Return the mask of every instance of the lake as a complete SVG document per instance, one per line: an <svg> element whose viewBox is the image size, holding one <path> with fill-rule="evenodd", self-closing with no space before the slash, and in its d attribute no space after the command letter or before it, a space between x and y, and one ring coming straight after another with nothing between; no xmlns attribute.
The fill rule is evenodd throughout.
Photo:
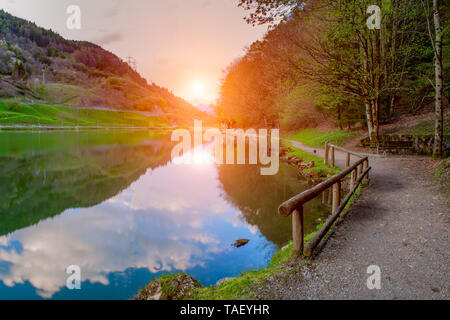
<svg viewBox="0 0 450 320"><path fill-rule="evenodd" d="M260 268L268 265L273 254L291 239L291 219L279 217L277 207L284 201L308 188L306 182L297 179L297 169L281 162L278 175L262 177L258 166L242 165L216 165L206 146L196 151L196 163L189 165L171 159L172 144L169 131L143 131L139 132L0 132L0 299L130 299L154 278L164 274L183 271L193 276L205 285L213 285L222 278L236 276L247 270ZM318 198L305 207L305 233L312 232L328 214L329 209ZM82 279L81 290L69 290L66 286L67 277L66 268L72 265L80 266ZM238 239L250 239L249 243L239 249L231 245Z"/></svg>

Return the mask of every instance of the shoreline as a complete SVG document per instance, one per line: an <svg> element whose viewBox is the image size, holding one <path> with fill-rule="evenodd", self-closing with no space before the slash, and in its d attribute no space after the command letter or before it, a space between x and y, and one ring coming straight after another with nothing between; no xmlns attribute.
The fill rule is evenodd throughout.
<svg viewBox="0 0 450 320"><path fill-rule="evenodd" d="M11 125L13 126L5 125L0 125L0 131L11 132L17 131L18 132L47 132L70 131L135 131L158 130L172 130L179 127L137 127L129 126L131 127L123 126L45 126L23 125Z"/></svg>
<svg viewBox="0 0 450 320"><path fill-rule="evenodd" d="M134 298L136 300L239 300L244 299L248 300L257 299L257 295L261 292L264 285L267 281L295 272L311 263L312 259L299 257L294 251L292 239L291 241L274 253L269 264L265 267L258 270L252 270L246 271L236 277L220 279L214 286L202 286L198 280L185 273L166 274L161 277L151 280L147 286L138 292ZM348 211L359 197L359 188L354 197L352 197L341 217L345 216ZM322 228L323 222L317 226L315 231L305 236L303 241L306 243L314 237L317 232ZM298 159L304 161L300 156L308 153L298 148L290 146L287 148L294 148L300 150L300 153L290 152L286 155L294 156ZM340 219L337 219L323 240L325 244L329 237L334 231L335 226L339 223ZM186 280L186 285L182 282ZM291 263L295 261L295 265Z"/></svg>

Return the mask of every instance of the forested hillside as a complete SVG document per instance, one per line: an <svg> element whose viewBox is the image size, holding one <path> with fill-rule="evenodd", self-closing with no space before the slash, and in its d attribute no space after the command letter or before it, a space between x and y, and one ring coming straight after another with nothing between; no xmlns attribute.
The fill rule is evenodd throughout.
<svg viewBox="0 0 450 320"><path fill-rule="evenodd" d="M85 106L108 107L153 112L157 114L164 114L171 121L181 123L185 123L194 117L200 118L205 115L182 99L174 95L166 89L154 84L150 84L126 63L115 55L92 43L66 40L55 32L41 28L30 22L13 16L2 10L0 14L0 98L6 98L19 97L45 101L51 104L63 104L77 106ZM45 83L43 78L45 73Z"/></svg>
<svg viewBox="0 0 450 320"><path fill-rule="evenodd" d="M241 0L240 5L249 12L247 20L250 24L269 24L273 26L263 40L253 43L242 58L235 61L229 66L221 88L221 98L217 106L217 112L223 122L241 126L280 126L285 130L313 127L325 121L331 122L342 129L362 125L374 137L378 137L380 124L395 120L402 116L434 111L435 105L435 58L436 34L434 25L432 1L388 0L383 1L323 0L296 1L292 0ZM443 76L444 108L448 107L449 81L449 43L447 38L449 9L445 1L440 1L441 41ZM376 3L381 9L381 20L380 29L369 29L367 22L371 15L366 9Z"/></svg>

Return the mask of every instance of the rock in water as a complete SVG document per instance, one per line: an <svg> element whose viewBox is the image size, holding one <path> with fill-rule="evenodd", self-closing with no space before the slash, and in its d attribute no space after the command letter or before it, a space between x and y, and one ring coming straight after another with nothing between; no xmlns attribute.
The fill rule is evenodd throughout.
<svg viewBox="0 0 450 320"><path fill-rule="evenodd" d="M247 244L248 244L249 240L247 239L240 239L236 241L233 245L234 246L237 248L238 248Z"/></svg>

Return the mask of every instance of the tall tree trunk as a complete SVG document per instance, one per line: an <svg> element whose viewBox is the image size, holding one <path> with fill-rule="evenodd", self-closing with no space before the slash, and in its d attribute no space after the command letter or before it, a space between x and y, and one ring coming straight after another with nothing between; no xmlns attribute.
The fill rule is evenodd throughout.
<svg viewBox="0 0 450 320"><path fill-rule="evenodd" d="M393 10L392 15L392 31L391 44L390 61L391 63L389 72L385 73L386 78L389 79L387 87L392 87L394 82L393 83L393 78L395 73L396 61L397 32L398 18L398 5L397 1L392 1ZM392 117L395 111L395 97L396 95L394 91L390 96L389 117ZM388 74L390 75L388 78Z"/></svg>
<svg viewBox="0 0 450 320"><path fill-rule="evenodd" d="M368 132L370 140L378 140L379 136L379 131L378 110L378 105L377 100L375 100L371 99L366 102L366 110L367 124Z"/></svg>
<svg viewBox="0 0 450 320"><path fill-rule="evenodd" d="M435 88L435 138L433 156L441 158L443 155L443 88L442 54L442 36L440 24L440 20L439 7L438 0L433 0L434 21L435 29L435 74L436 79Z"/></svg>
<svg viewBox="0 0 450 320"><path fill-rule="evenodd" d="M379 126L381 103L381 88L383 79L382 72L382 63L381 59L382 59L381 53L382 47L382 29L375 29L375 55L374 59L375 75L375 98L373 102L373 106L372 110L374 113L373 119L374 123L374 130L376 139L380 138L379 137ZM377 0L377 5L382 8L381 0Z"/></svg>
<svg viewBox="0 0 450 320"><path fill-rule="evenodd" d="M378 140L379 138L380 131L379 128L379 104L380 98L378 97L377 99L371 100L372 123L372 140Z"/></svg>

